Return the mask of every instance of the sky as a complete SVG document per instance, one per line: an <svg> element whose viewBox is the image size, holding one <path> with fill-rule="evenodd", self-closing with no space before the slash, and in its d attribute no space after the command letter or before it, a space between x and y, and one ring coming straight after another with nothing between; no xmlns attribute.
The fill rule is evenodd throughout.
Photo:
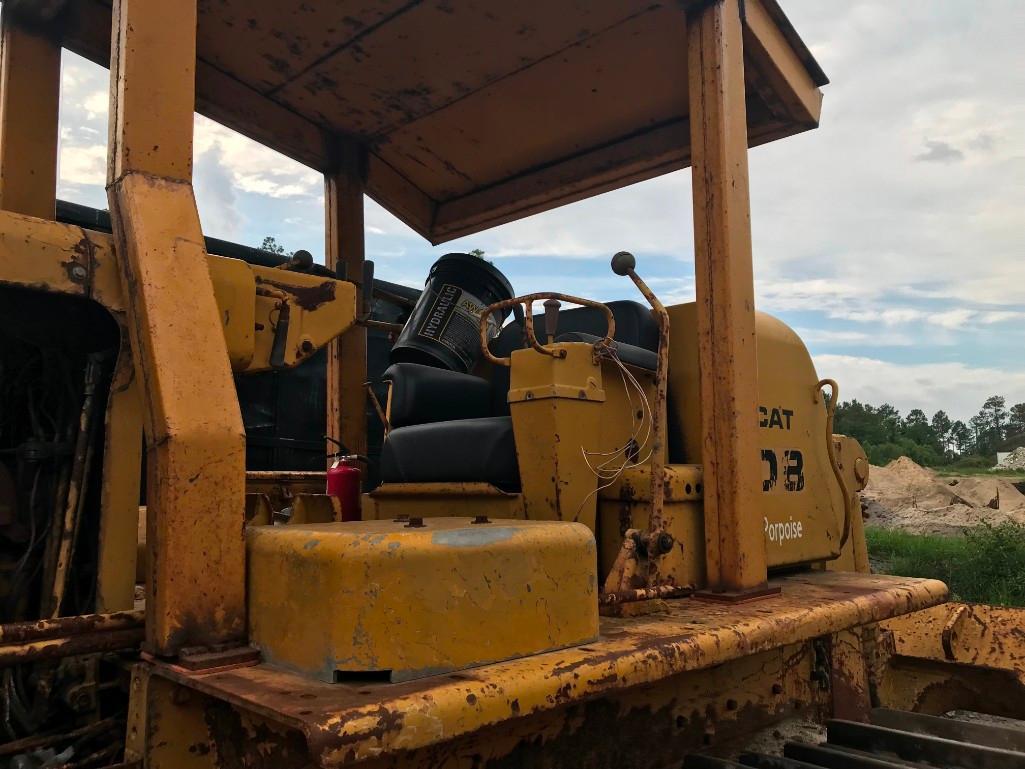
<svg viewBox="0 0 1025 769"><path fill-rule="evenodd" d="M1025 401L1025 57L1020 40L1025 31L1025 3L1020 0L781 0L785 11L828 75L820 128L751 150L750 172L756 306L794 327L810 349L819 375L839 380L842 398L948 414L967 421L990 395L1005 395L1009 404ZM638 258L638 271L667 304L694 299L690 171L686 169L434 248L372 201L366 200L367 252L379 278L420 287L432 262L443 253L481 248L519 292L557 290L603 300L641 297L630 283L607 269L612 252L630 249ZM269 234L287 248L323 254L322 176L207 119L196 116L194 182L204 233L256 246ZM63 55L59 197L104 208L108 72L67 51Z"/></svg>

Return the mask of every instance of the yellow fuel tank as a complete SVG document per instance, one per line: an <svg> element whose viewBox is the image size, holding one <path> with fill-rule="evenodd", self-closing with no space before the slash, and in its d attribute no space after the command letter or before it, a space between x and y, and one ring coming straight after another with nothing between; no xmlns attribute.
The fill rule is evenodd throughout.
<svg viewBox="0 0 1025 769"><path fill-rule="evenodd" d="M750 460L762 463L762 506L747 513L761 518L765 532L769 567L804 563L835 557L839 553L844 511L844 496L829 461L826 405L819 386L820 379L805 345L795 332L778 319L757 312L758 377L759 397L757 410L750 418L759 420L760 455ZM695 303L668 307L671 323L669 359L669 462L702 465L701 422Z"/></svg>

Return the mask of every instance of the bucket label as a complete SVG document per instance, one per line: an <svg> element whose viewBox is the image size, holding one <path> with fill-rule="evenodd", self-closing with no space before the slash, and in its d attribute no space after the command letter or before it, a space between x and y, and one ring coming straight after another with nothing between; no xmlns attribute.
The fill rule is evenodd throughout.
<svg viewBox="0 0 1025 769"><path fill-rule="evenodd" d="M418 330L417 335L442 345L456 354L468 369L472 366L480 345L480 317L486 307L480 299L455 285L443 284L436 294L433 302ZM492 317L489 321L489 326L497 326Z"/></svg>

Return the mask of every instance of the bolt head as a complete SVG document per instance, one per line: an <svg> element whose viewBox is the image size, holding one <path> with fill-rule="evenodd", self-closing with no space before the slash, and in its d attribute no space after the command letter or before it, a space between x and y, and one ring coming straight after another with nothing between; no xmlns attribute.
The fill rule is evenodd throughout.
<svg viewBox="0 0 1025 769"><path fill-rule="evenodd" d="M657 546L660 554L666 553L672 550L674 543L674 539L671 534L664 532L657 537Z"/></svg>

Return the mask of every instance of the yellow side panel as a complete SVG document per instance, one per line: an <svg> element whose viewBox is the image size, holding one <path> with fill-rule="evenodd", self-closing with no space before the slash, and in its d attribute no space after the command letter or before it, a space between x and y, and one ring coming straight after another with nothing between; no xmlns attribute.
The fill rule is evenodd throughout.
<svg viewBox="0 0 1025 769"><path fill-rule="evenodd" d="M396 682L588 642L598 635L595 537L585 525L571 523L501 520L475 525L465 518L434 518L417 527L404 522L372 521L249 528L248 537L248 592L250 639L269 662L324 681L343 680L350 674L378 673Z"/></svg>

